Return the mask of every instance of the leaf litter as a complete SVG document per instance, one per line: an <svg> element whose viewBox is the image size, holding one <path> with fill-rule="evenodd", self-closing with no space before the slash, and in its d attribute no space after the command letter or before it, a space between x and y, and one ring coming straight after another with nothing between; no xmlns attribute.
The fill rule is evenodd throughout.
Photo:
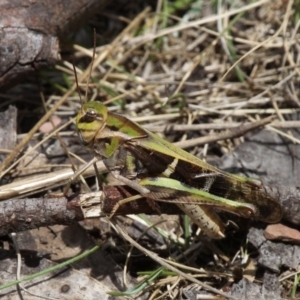
<svg viewBox="0 0 300 300"><path fill-rule="evenodd" d="M88 98L106 102L111 111L118 112L165 137L172 142L179 142L193 154L225 170L261 179L280 200L284 210L284 223L296 229L299 224L299 98L299 32L299 9L296 1L259 1L251 3L237 1L232 4L219 1L216 6L210 1L189 3L179 9L160 1L151 10L134 1L135 9L129 10L121 1L108 8L91 22L97 33L96 56L88 89L86 85L93 49L75 44L73 53L82 96L88 91ZM135 248L130 252L130 242L125 242L114 228L98 220L85 220L81 224L93 238L106 241L100 256L109 257L117 271L123 266L128 279L132 276L140 281L151 278L151 284L145 286L140 297L150 298L151 294L161 298L184 299L216 294L191 281L191 275L199 281L236 299L286 299L299 297L298 281L299 246L290 242L268 241L263 235L266 224L241 219L228 214L221 214L222 218L231 220L224 240L215 241L199 236L199 232L186 221L176 218L168 222L169 216L151 216L144 221L140 218L121 218L122 225L139 244L152 251L162 259L172 258L181 270L187 270L188 278L166 270L158 277L152 276L159 266L149 255ZM16 102L19 109L17 147L7 146L11 151L2 164L2 185L19 179L20 174L26 175L25 157L37 153L35 162L45 174L79 165L91 159L92 155L79 143L74 125L68 122L77 112L80 107L70 56L65 59L55 70L49 71L42 83L47 114L39 102L34 105L40 117L35 127L28 128L24 125L31 117L26 108L36 96L35 83L29 82L33 87L21 104ZM35 230L32 234L38 244L38 251L48 251L53 260L58 252L60 261L74 255L74 244L68 247L62 239L54 239L48 231L42 238ZM230 134L230 130L262 119L273 114L277 118L263 130L256 130L238 138ZM102 267L93 265L89 271L105 285L112 286L111 290L125 290L120 273L112 273L109 277L116 277L118 283L96 276ZM38 132L52 115L61 120L59 132L46 133ZM29 87L21 84L0 100L12 99ZM78 234L78 229L58 228L54 226L51 232L67 232L70 236ZM50 192L60 192L55 183L44 187ZM213 143L196 139L217 136ZM79 191L85 187L77 183L72 189ZM88 184L93 189L94 179L89 179ZM107 23L111 28L108 36ZM66 179L58 184L65 185ZM155 227L148 225L161 223ZM195 139L197 144L190 146ZM8 131L12 137L15 132ZM223 134L227 139L220 139Z"/></svg>

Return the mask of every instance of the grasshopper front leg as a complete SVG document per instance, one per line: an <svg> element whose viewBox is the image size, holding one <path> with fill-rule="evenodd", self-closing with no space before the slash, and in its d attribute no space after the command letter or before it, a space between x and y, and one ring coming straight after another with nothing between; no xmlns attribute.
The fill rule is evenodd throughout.
<svg viewBox="0 0 300 300"><path fill-rule="evenodd" d="M136 179L136 172L134 163L132 161L132 157L124 148L120 148L114 150L110 157L103 159L105 166L110 170L112 175L119 181L135 190L142 195L146 195L151 191L146 188L140 185ZM113 218L112 217L120 206L130 201L136 200L136 198L131 199L131 197L118 202L113 209L109 217L109 218Z"/></svg>

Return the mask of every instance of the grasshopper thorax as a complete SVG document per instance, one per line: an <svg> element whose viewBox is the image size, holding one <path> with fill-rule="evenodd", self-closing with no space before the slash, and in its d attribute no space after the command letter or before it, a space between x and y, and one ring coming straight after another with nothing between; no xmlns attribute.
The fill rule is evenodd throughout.
<svg viewBox="0 0 300 300"><path fill-rule="evenodd" d="M80 138L83 144L87 145L91 143L94 139L98 132L102 130L105 127L107 119L107 109L101 102L92 101L84 104L78 113L76 117L76 125L78 132Z"/></svg>

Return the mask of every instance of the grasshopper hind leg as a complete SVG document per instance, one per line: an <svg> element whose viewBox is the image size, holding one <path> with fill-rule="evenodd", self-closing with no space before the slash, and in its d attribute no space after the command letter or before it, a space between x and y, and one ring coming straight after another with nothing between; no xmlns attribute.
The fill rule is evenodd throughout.
<svg viewBox="0 0 300 300"><path fill-rule="evenodd" d="M187 203L177 203L176 205L187 215L191 218L194 223L207 235L212 238L217 239L225 238L224 232L225 228L224 224L217 214L214 212L213 208L206 206Z"/></svg>

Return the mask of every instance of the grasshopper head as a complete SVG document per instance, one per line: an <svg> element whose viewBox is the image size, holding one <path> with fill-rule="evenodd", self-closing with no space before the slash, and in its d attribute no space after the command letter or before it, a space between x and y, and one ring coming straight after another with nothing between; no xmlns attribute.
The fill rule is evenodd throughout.
<svg viewBox="0 0 300 300"><path fill-rule="evenodd" d="M91 143L94 139L99 131L104 128L106 124L107 116L107 109L101 102L91 101L84 104L78 113L76 117L76 125L78 132L80 138L83 144L87 145Z"/></svg>

